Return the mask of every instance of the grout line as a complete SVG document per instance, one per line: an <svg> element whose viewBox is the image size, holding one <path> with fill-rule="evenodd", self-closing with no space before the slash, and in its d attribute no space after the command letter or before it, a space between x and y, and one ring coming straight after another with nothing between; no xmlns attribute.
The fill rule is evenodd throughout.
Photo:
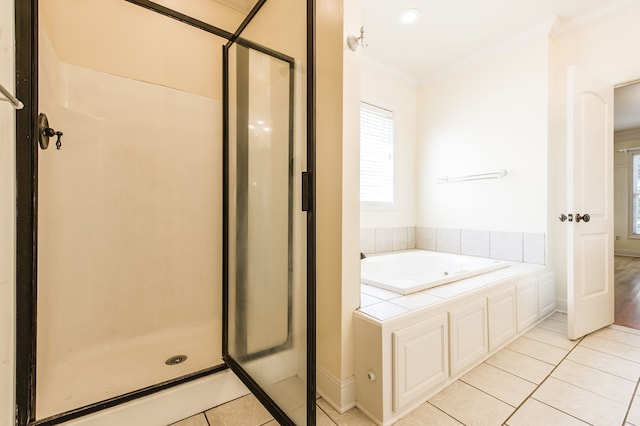
<svg viewBox="0 0 640 426"><path fill-rule="evenodd" d="M447 416L453 419L459 423L463 425L465 424L463 422L452 415L436 406L429 401L425 402L433 407L437 410L443 413Z"/></svg>
<svg viewBox="0 0 640 426"><path fill-rule="evenodd" d="M317 397L316 401L316 410L319 410L323 412L326 416L334 425L338 426L337 422L324 410L322 408L317 402L318 399L321 399ZM341 414L339 413L338 413L339 415Z"/></svg>
<svg viewBox="0 0 640 426"><path fill-rule="evenodd" d="M207 426L211 426L211 423L210 423L208 418L206 414L206 412L202 412L203 415L205 419Z"/></svg>
<svg viewBox="0 0 640 426"><path fill-rule="evenodd" d="M638 390L638 386L640 382L640 378L636 385L630 401L622 423L623 425L627 423L627 419L632 406L635 399L636 399L636 395Z"/></svg>
<svg viewBox="0 0 640 426"><path fill-rule="evenodd" d="M459 380L458 378L459 381L477 390L489 396L494 399L507 405L510 407L515 408L515 406L508 402L503 400L496 396L470 383L462 379L462 376ZM515 376L513 377L517 377L519 376Z"/></svg>
<svg viewBox="0 0 640 426"><path fill-rule="evenodd" d="M608 355L628 362L632 362L636 364L640 364L638 361L620 356L617 354L613 354L609 352L606 352L602 350L593 348L589 346L584 346L583 348L589 349L594 351ZM636 348L632 346L628 345L626 345L637 350L639 350L640 348ZM623 343L613 341L611 341L615 343L624 344ZM593 337L597 337L599 336L595 336ZM604 339L602 340L606 340L608 339Z"/></svg>
<svg viewBox="0 0 640 426"><path fill-rule="evenodd" d="M537 383L525 378L514 374L509 371L490 363L489 363L485 361L483 362L490 366L500 370L506 373L512 374L512 375L536 386L536 387L539 386L538 383ZM506 350L506 348L504 348L500 350ZM534 359L534 358L529 357L529 358Z"/></svg>
<svg viewBox="0 0 640 426"><path fill-rule="evenodd" d="M529 400L536 391L542 386L558 367L568 356L582 341L584 337L581 337L576 345L570 350L568 352L554 367L548 374L524 400L519 404L511 414L502 424L506 424L513 416L522 406L525 402ZM555 407L551 407L553 408L564 413L564 411L559 410ZM564 414L570 415L568 412ZM540 402L544 404L541 400Z"/></svg>
<svg viewBox="0 0 640 426"><path fill-rule="evenodd" d="M552 366L556 366L566 358L566 357L573 349L573 348L570 350L557 347L549 344L525 337L524 335L521 335L518 339L522 338L549 346L553 347L554 348L563 350L568 352L557 364L537 358L526 353L524 353L512 348L507 348L510 350L519 354L524 355L536 360Z"/></svg>

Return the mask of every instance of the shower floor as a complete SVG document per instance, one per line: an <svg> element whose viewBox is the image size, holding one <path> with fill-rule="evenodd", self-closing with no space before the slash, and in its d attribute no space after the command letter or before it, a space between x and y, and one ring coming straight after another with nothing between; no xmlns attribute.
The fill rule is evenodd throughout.
<svg viewBox="0 0 640 426"><path fill-rule="evenodd" d="M140 389L213 366L222 364L220 342L220 327L212 324L176 328L160 333L86 348L56 363L47 364L41 360L44 356L40 357L37 367L36 419L41 419ZM165 364L166 360L175 355L187 355L187 360L180 364L170 366Z"/></svg>

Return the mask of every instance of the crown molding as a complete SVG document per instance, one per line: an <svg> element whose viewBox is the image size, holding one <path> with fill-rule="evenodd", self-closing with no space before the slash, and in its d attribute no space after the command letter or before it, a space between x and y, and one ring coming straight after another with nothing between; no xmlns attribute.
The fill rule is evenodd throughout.
<svg viewBox="0 0 640 426"><path fill-rule="evenodd" d="M555 39L576 32L602 20L608 17L619 13L633 6L640 4L640 0L613 0L608 3L593 10L583 14L567 20L558 19L557 23L551 28L550 35Z"/></svg>

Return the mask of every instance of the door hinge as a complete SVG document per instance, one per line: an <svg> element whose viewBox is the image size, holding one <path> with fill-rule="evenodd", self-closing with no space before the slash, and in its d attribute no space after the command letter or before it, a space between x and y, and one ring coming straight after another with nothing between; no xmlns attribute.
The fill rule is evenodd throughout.
<svg viewBox="0 0 640 426"><path fill-rule="evenodd" d="M312 172L304 171L306 172L302 172L302 211L306 211L309 212L313 210L313 185Z"/></svg>

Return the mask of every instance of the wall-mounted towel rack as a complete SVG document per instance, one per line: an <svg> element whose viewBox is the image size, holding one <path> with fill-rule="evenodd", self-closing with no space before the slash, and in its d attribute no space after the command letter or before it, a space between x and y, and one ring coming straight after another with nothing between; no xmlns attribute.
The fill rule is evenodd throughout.
<svg viewBox="0 0 640 426"><path fill-rule="evenodd" d="M451 183L458 182L475 180L496 179L501 178L507 175L507 171L504 169L495 172L491 172L479 174L473 174L453 177L445 176L439 179L436 183Z"/></svg>
<svg viewBox="0 0 640 426"><path fill-rule="evenodd" d="M0 92L5 97L4 99L0 98L0 100L6 101L10 102L15 109L22 109L24 106L22 102L20 101L8 91L5 87L0 84Z"/></svg>

